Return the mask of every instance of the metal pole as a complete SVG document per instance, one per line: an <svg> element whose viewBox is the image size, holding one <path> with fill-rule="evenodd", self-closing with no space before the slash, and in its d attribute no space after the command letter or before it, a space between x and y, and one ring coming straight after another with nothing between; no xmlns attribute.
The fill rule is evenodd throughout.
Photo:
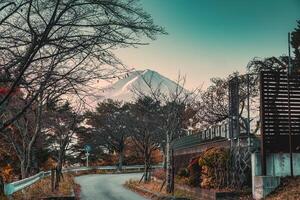
<svg viewBox="0 0 300 200"><path fill-rule="evenodd" d="M250 134L251 130L250 125L250 75L248 72L247 77L247 141L248 149L250 149L251 143Z"/></svg>
<svg viewBox="0 0 300 200"><path fill-rule="evenodd" d="M247 119L248 126L247 130L248 138L250 135L250 76L251 75L247 74L247 116L248 114Z"/></svg>
<svg viewBox="0 0 300 200"><path fill-rule="evenodd" d="M89 167L89 153L87 151L86 156L86 166Z"/></svg>
<svg viewBox="0 0 300 200"><path fill-rule="evenodd" d="M172 196L174 196L175 186L175 167L174 163L175 165L174 160L174 151L172 146L171 154L172 158L172 162L171 160L172 164L172 179L171 177L172 183L171 184Z"/></svg>
<svg viewBox="0 0 300 200"><path fill-rule="evenodd" d="M260 126L261 134L261 169L262 175L266 175L266 157L265 140L265 134L264 129L265 131L265 125L264 120L265 122L265 117L264 98L264 94L263 90L264 86L264 74L262 70L260 73L260 116L261 128Z"/></svg>
<svg viewBox="0 0 300 200"><path fill-rule="evenodd" d="M287 77L288 85L288 109L289 133L289 145L290 163L290 172L292 177L294 176L293 169L293 160L292 145L292 141L291 124L291 116L290 99L290 76L292 72L291 65L291 60L290 43L290 33L288 33L288 71Z"/></svg>

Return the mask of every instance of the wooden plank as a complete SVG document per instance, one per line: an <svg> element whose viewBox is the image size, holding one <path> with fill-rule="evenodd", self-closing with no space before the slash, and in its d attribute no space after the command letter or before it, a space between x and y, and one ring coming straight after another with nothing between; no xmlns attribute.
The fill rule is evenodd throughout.
<svg viewBox="0 0 300 200"><path fill-rule="evenodd" d="M300 147L300 76L289 77L289 84L288 81L287 73L283 71L279 73L272 71L265 72L261 72L260 80L261 102L261 117L262 123L261 130L263 134L262 140L264 140L262 143L264 149L262 152L263 156L267 152L289 152L289 133L291 133L292 140L293 142L292 146L294 152L298 151L299 153L300 148L296 149L293 147ZM291 129L288 128L291 126Z"/></svg>

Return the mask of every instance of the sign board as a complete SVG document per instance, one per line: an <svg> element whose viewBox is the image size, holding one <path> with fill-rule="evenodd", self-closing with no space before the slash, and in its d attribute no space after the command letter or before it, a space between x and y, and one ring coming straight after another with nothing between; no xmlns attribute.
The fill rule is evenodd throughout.
<svg viewBox="0 0 300 200"><path fill-rule="evenodd" d="M92 150L91 146L87 144L84 146L85 151L88 153Z"/></svg>

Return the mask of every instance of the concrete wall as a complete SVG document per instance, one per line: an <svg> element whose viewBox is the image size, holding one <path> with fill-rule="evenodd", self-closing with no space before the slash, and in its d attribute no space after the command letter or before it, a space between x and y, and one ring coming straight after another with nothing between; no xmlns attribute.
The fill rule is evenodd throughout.
<svg viewBox="0 0 300 200"><path fill-rule="evenodd" d="M254 199L260 199L264 198L278 187L280 183L280 177L291 176L290 163L290 155L287 153L277 153L267 154L267 161L266 165L267 169L267 173L266 176L262 176L261 169L261 155L258 153L254 153L251 155L252 175L252 193ZM293 153L293 159L294 175L300 175L300 153Z"/></svg>
<svg viewBox="0 0 300 200"><path fill-rule="evenodd" d="M290 155L287 153L273 153L271 154L267 154L267 166L266 164L267 170L267 176L277 176L281 177L290 176ZM256 176L262 175L261 172L261 157L259 153L256 153L252 154L252 165L254 164L255 165L255 169L251 169L254 170ZM293 153L293 159L294 175L300 175L300 153Z"/></svg>

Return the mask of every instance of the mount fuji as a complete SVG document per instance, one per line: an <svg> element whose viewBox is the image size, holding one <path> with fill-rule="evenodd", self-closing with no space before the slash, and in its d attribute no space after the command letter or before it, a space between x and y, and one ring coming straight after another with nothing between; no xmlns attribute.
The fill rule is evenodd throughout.
<svg viewBox="0 0 300 200"><path fill-rule="evenodd" d="M129 102L133 101L137 98L139 93L146 95L151 95L152 91L159 91L163 95L169 95L179 90L183 90L183 94L189 92L175 82L164 76L155 71L148 69L144 70L133 71L128 73L124 75L125 76L114 83L103 89L103 93L102 95L103 99L111 99L121 101Z"/></svg>

